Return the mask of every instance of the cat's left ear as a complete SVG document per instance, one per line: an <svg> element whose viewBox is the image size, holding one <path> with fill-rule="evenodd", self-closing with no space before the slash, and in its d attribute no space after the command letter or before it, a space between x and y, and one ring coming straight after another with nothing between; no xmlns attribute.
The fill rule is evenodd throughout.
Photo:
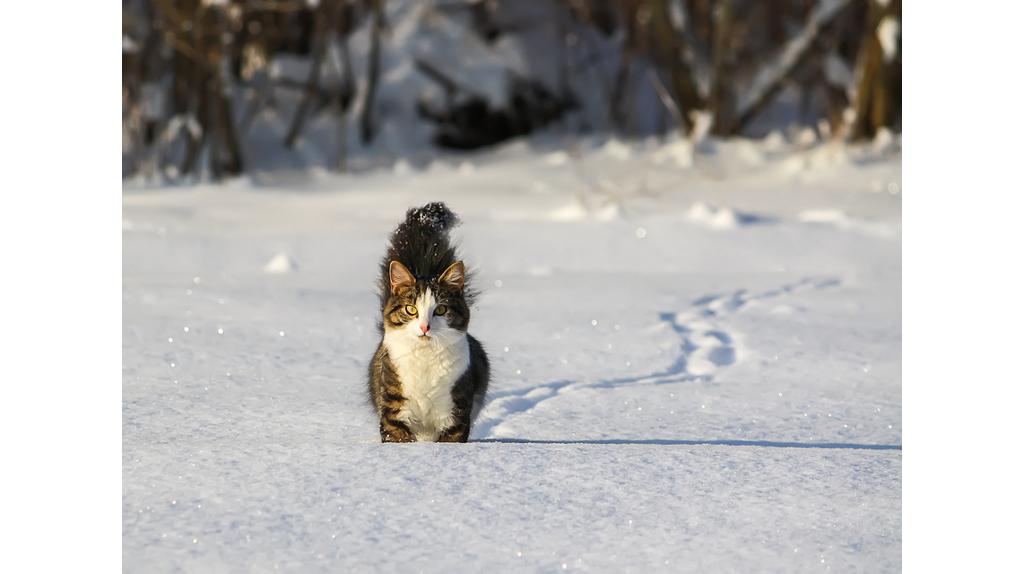
<svg viewBox="0 0 1024 574"><path fill-rule="evenodd" d="M416 280L412 273L401 263L397 261L391 261L389 268L390 280L392 292L396 292L402 288L407 288L415 285Z"/></svg>
<svg viewBox="0 0 1024 574"><path fill-rule="evenodd" d="M439 282L441 283L460 290L462 289L465 281L465 267L462 261L458 261L450 266L439 278Z"/></svg>

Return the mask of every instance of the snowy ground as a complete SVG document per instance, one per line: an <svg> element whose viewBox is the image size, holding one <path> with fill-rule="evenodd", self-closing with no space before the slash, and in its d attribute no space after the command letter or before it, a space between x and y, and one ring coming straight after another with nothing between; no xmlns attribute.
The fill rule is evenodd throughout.
<svg viewBox="0 0 1024 574"><path fill-rule="evenodd" d="M265 175L220 186L156 188L130 183L123 188L122 562L124 572L402 571L793 572L900 572L902 557L902 161L898 141L851 149L817 145L804 149L774 135L762 141L704 142L696 153L688 143L585 142L576 147L516 142L492 153L438 159L422 172L405 164L352 177ZM372 413L363 402L363 370L376 346L374 276L388 235L408 207L442 199L465 221L455 232L483 293L469 329L489 350L495 375L491 398L467 445L380 445Z"/></svg>

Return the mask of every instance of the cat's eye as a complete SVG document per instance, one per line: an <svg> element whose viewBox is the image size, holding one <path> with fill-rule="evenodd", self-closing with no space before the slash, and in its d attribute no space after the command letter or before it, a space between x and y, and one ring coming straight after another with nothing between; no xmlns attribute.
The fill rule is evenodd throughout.
<svg viewBox="0 0 1024 574"><path fill-rule="evenodd" d="M440 305L435 308L434 314L439 316L442 315L446 314L448 312L448 308L444 305Z"/></svg>
<svg viewBox="0 0 1024 574"><path fill-rule="evenodd" d="M405 308L406 313L412 316L418 315L418 311L416 307L412 305L407 305Z"/></svg>

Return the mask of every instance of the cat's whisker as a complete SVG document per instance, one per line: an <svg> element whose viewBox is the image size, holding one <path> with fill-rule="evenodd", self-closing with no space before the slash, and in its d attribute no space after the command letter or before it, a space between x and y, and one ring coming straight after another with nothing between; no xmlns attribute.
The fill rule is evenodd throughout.
<svg viewBox="0 0 1024 574"><path fill-rule="evenodd" d="M445 330L439 330L435 333L434 338L439 341L442 340L446 343L451 343L453 339L450 335L445 332Z"/></svg>

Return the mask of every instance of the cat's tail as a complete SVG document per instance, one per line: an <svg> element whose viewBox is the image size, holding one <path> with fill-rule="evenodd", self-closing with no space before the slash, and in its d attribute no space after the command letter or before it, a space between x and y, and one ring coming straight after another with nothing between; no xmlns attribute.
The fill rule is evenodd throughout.
<svg viewBox="0 0 1024 574"><path fill-rule="evenodd" d="M380 284L382 308L390 296L389 268L391 261L399 261L416 277L429 279L438 277L453 264L459 260L456 250L449 239L449 231L460 223L459 217L442 202L433 202L418 208L411 208L407 211L405 220L399 224L390 237L390 247L380 266Z"/></svg>
<svg viewBox="0 0 1024 574"><path fill-rule="evenodd" d="M407 267L414 275L429 276L438 275L458 259L449 241L449 231L460 223L459 217L442 202L433 202L418 208L411 208L407 211L405 221L399 224L391 236L391 244L388 256L391 260L397 260Z"/></svg>
<svg viewBox="0 0 1024 574"><path fill-rule="evenodd" d="M460 221L457 215L453 212L442 202L433 202L418 208L410 208L406 214L406 220L396 229L396 234L405 228L419 236L435 233L440 234L447 234L448 230L458 225Z"/></svg>

